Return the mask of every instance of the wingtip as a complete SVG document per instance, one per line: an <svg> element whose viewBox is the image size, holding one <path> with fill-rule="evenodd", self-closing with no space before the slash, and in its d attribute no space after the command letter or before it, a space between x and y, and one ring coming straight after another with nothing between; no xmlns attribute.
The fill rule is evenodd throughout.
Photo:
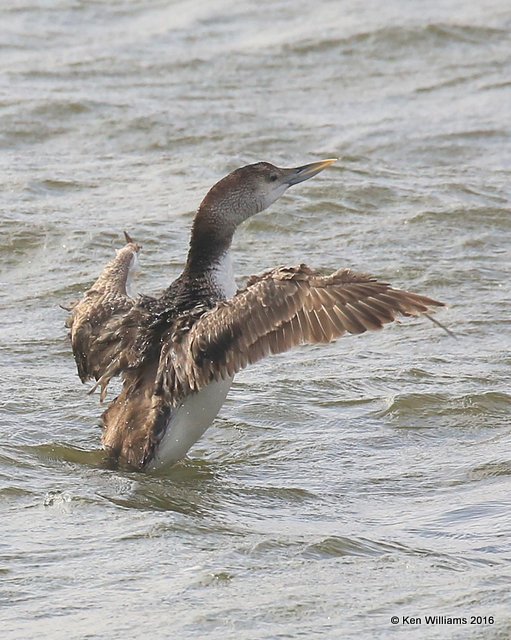
<svg viewBox="0 0 511 640"><path fill-rule="evenodd" d="M132 245L135 249L137 252L141 250L141 245L136 242L128 233L125 229L123 232L126 243Z"/></svg>
<svg viewBox="0 0 511 640"><path fill-rule="evenodd" d="M429 319L431 322L440 328L452 338L453 338L458 341L458 336L451 330L449 329L435 318L428 313L423 313L422 315ZM440 306L447 306L443 303L439 303L442 305Z"/></svg>

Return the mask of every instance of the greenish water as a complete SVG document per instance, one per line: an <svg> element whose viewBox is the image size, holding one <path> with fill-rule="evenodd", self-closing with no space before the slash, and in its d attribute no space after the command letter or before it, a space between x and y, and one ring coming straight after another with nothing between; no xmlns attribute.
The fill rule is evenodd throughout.
<svg viewBox="0 0 511 640"><path fill-rule="evenodd" d="M510 285L511 199L510 109L511 11L507 2L319 2L214 2L10 0L2 4L0 99L0 265L0 429L0 590L3 639L237 638L509 638L511 631ZM108 469L100 449L99 406L77 379L59 307L82 293L120 243L125 228L143 245L139 290L156 293L180 272L193 212L208 188L234 167L261 159L288 166L334 156L341 160L311 182L298 186L239 231L233 249L239 279L276 265L306 262L313 267L351 267L450 304L437 318L458 334L455 341L426 320L406 322L376 334L343 339L336 344L299 350L264 362L239 375L219 418L184 463L160 478ZM467 624L425 624L425 615L467 617ZM402 623L403 616L423 617L421 626ZM471 616L493 616L494 623L470 622Z"/></svg>

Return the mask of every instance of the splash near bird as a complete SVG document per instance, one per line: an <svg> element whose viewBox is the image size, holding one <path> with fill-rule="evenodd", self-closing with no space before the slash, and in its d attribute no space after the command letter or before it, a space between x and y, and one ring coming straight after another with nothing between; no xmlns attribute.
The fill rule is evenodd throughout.
<svg viewBox="0 0 511 640"><path fill-rule="evenodd" d="M426 315L442 303L424 296L397 289L370 276L342 269L326 276L304 265L276 268L249 279L245 287L237 292L229 251L235 230L245 220L269 207L290 187L313 177L336 160L329 159L294 168L279 168L265 162L240 167L215 184L201 203L193 221L188 257L182 274L157 298L144 296L134 299L127 292L140 248L128 235L125 245L79 302L72 306L67 324L81 382L94 379L104 401L111 377L121 375L123 384L122 390L103 413L103 446L115 461L140 470L167 467L179 461L203 434L219 412L236 373L245 367L271 354L281 353L301 344L327 343L347 333L356 334L378 329L400 316Z"/></svg>

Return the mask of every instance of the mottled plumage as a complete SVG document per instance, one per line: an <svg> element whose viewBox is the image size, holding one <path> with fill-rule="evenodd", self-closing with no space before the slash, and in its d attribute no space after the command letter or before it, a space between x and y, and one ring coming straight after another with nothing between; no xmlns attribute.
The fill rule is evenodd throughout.
<svg viewBox="0 0 511 640"><path fill-rule="evenodd" d="M95 379L103 401L111 377L122 375L123 389L103 414L104 429L103 444L113 458L139 469L176 463L202 434L218 412L235 373L270 354L281 353L301 344L327 343L347 333L356 334L379 329L399 316L418 316L444 305L430 298L397 289L372 277L343 269L326 276L304 265L277 268L249 279L245 288L233 295L235 285L230 268L229 250L235 229L242 221L267 207L290 186L313 176L333 161L325 161L292 169L280 169L264 162L238 169L214 186L203 201L194 220L188 258L184 271L158 299L144 296L134 300L128 295L126 285L140 247L130 239L79 302L73 305L68 323L80 380Z"/></svg>
<svg viewBox="0 0 511 640"><path fill-rule="evenodd" d="M128 282L135 268L140 247L125 232L126 245L118 251L116 256L105 268L91 288L87 290L81 300L71 305L70 314L65 324L70 330L71 342L79 376L82 382L92 378L98 379L111 364L118 351L117 341L109 342L108 337L122 326L126 330L125 316L135 303L128 293L127 288Z"/></svg>
<svg viewBox="0 0 511 640"><path fill-rule="evenodd" d="M355 273L349 270L339 270L330 275L322 275L304 265L279 268L250 278L246 287L230 300L220 302L211 310L201 310L189 319L182 331L178 321L165 336L156 379L156 393L163 393L171 405L176 406L189 394L198 391L214 380L231 377L245 367L271 354L281 353L301 344L327 343L347 333L356 334L379 329L399 316L417 316L443 304L427 297L391 288L389 284L380 282L370 276Z"/></svg>

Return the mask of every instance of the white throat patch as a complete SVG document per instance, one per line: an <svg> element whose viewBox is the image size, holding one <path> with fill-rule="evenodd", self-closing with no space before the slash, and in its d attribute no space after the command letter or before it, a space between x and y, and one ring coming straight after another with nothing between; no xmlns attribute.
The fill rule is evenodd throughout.
<svg viewBox="0 0 511 640"><path fill-rule="evenodd" d="M237 288L234 276L233 267L230 254L228 251L223 254L217 263L213 267L211 271L211 275L214 285L226 299L230 299L236 294Z"/></svg>
<svg viewBox="0 0 511 640"><path fill-rule="evenodd" d="M133 253L133 254L128 271L126 282L126 292L129 297L134 299L137 295L137 291L135 287L134 282L135 275L140 269L138 255L137 253Z"/></svg>

